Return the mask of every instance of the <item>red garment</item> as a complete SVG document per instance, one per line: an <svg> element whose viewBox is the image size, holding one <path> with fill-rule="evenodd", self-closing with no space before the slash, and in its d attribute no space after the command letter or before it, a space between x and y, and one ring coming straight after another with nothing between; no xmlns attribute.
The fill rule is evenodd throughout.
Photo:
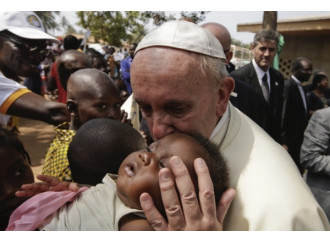
<svg viewBox="0 0 330 242"><path fill-rule="evenodd" d="M57 88L58 90L58 100L56 101L66 104L67 98L67 93L65 89L63 87L60 81L57 70L56 66L56 62L54 62L51 67L50 75L55 79Z"/></svg>

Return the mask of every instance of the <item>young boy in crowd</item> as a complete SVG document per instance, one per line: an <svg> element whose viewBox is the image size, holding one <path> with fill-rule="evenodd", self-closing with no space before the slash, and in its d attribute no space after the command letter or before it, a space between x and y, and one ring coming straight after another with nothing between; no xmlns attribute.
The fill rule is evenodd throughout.
<svg viewBox="0 0 330 242"><path fill-rule="evenodd" d="M9 218L11 214L20 204L24 202L28 198L16 197L15 192L24 184L34 182L34 178L33 173L30 166L30 159L28 154L24 148L23 144L18 138L16 133L0 126L0 230L3 231L7 226Z"/></svg>
<svg viewBox="0 0 330 242"><path fill-rule="evenodd" d="M91 119L98 118L108 118L118 120L125 123L130 123L127 119L127 114L120 110L121 102L119 91L112 79L105 73L96 69L88 68L74 72L70 77L67 84L67 110L70 117L70 123L66 122L58 126L55 131L56 133L56 137L50 145L45 158L45 162L43 167L42 174L49 175L56 177L63 181L72 181L70 168L67 158L67 149L73 137L82 124Z"/></svg>
<svg viewBox="0 0 330 242"><path fill-rule="evenodd" d="M228 186L228 174L226 164L215 146L208 140L198 136L194 137L182 134L171 134L143 149L132 153L126 157L120 166L117 179L108 174L103 178L103 183L96 185L81 193L80 196L71 203L67 203L54 213L47 213L51 216L35 218L32 222L29 215L29 223L39 220L32 229L38 228L41 230L151 230L151 227L143 216L139 200L141 194L147 192L152 196L158 209L164 214L165 213L161 198L158 177L159 170L165 167L169 167L169 160L174 156L180 156L187 167L197 189L197 177L194 170L194 160L199 157L204 159L209 168L214 186L215 198L217 202L221 194ZM79 156L94 157L101 146L104 150L109 148L106 139L113 140L107 135L103 136L93 135L93 132L87 132L95 145L84 147L84 142L79 139L70 146L70 157ZM24 227L19 227L22 223L25 227L24 214L27 211L17 209L18 217L22 218L23 222L11 221L9 230L24 230ZM131 127L118 124L117 131L120 133L138 132ZM42 204L43 202L40 197L42 193L31 198L28 202L33 206L37 200ZM95 166L93 159L85 159L88 161L85 165L91 169ZM62 198L61 194L49 192L50 194ZM127 139L122 136L118 136L123 138L115 141L117 143ZM75 145L81 146L80 150L73 148ZM112 157L108 157L109 163L112 162ZM44 214L40 211L36 211L35 214ZM96 129L101 126L92 125ZM97 154L98 158L103 154ZM126 146L126 142L121 145ZM89 122L95 122L95 119ZM97 146L98 150L94 150Z"/></svg>

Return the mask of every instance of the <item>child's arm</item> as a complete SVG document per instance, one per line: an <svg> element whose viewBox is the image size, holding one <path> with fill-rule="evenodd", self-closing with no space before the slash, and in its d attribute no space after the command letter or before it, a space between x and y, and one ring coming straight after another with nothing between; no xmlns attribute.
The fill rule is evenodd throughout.
<svg viewBox="0 0 330 242"><path fill-rule="evenodd" d="M16 197L31 197L39 193L47 191L64 191L68 190L71 191L76 192L79 190L79 186L77 183L73 183L62 181L61 182L58 178L46 175L45 175L40 174L36 177L43 182L38 182L29 184L25 184L21 186L22 190L15 193Z"/></svg>
<svg viewBox="0 0 330 242"><path fill-rule="evenodd" d="M154 230L145 218L139 217L133 214L128 214L121 219L119 225L119 230L122 231L152 231Z"/></svg>

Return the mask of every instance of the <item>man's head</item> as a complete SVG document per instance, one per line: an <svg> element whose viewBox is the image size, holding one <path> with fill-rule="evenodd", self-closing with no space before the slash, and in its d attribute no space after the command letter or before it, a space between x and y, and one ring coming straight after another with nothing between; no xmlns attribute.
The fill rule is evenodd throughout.
<svg viewBox="0 0 330 242"><path fill-rule="evenodd" d="M292 67L292 74L301 82L307 82L312 74L313 70L313 68L312 64L310 60L304 57L299 57L293 62Z"/></svg>
<svg viewBox="0 0 330 242"><path fill-rule="evenodd" d="M53 42L58 43L59 41L52 36L45 33L45 29L39 17L32 12L2 12L0 15L0 68L4 75L13 78L20 76L28 76L36 71L38 66L44 59L47 54L47 47L48 43Z"/></svg>
<svg viewBox="0 0 330 242"><path fill-rule="evenodd" d="M112 79L102 71L92 68L75 71L70 77L67 86L67 108L71 118L71 128L75 130L79 129L81 125L90 120L96 118L108 118L118 120L120 120L121 111L120 110L121 102L119 90Z"/></svg>
<svg viewBox="0 0 330 242"><path fill-rule="evenodd" d="M130 45L129 50L129 54L132 59L134 58L134 53L136 49L137 45L138 44L134 43Z"/></svg>
<svg viewBox="0 0 330 242"><path fill-rule="evenodd" d="M278 44L279 40L278 33L275 31L271 29L262 29L255 34L253 43L251 47L252 49L252 53L254 57L254 59L257 64L262 70L266 72L269 68L270 67L277 52Z"/></svg>
<svg viewBox="0 0 330 242"><path fill-rule="evenodd" d="M140 205L139 198L142 193L147 192L151 195L158 209L164 214L164 210L160 193L158 174L161 168L170 168L169 161L171 157L176 156L180 157L185 164L190 174L197 193L198 193L197 176L194 169L194 159L199 158L204 159L209 169L212 180L214 185L215 201L218 201L222 193L228 186L228 172L225 162L219 153L218 148L207 139L200 136L193 137L182 134L171 134L158 141L151 144L149 148L132 153L123 161L119 169L117 183L117 193L121 200L128 206L134 208L141 209Z"/></svg>
<svg viewBox="0 0 330 242"><path fill-rule="evenodd" d="M146 35L137 48L131 69L131 80L134 97L140 107L143 116L146 120L154 140L158 140L171 133L184 133L191 134L198 133L208 138L226 109L229 97L234 87L234 82L232 78L227 77L227 72L225 67L226 59L219 42L208 30L186 21L173 21L164 24Z"/></svg>
<svg viewBox="0 0 330 242"><path fill-rule="evenodd" d="M227 63L229 63L232 58L233 54L233 53L231 50L231 36L227 28L224 26L220 24L214 22L210 22L202 25L200 26L211 32L218 40L221 44L226 57Z"/></svg>
<svg viewBox="0 0 330 242"><path fill-rule="evenodd" d="M57 60L56 64L57 66L58 75L63 88L67 91L67 83L69 78L71 74L78 70L92 67L92 64L88 56L81 52L76 50L69 50L62 53Z"/></svg>
<svg viewBox="0 0 330 242"><path fill-rule="evenodd" d="M69 146L68 153L68 158L73 180L78 183L84 184L95 185L102 182L102 180L106 173L118 174L118 169L125 158L130 154L141 149L145 149L147 145L144 139L139 132L129 125L120 122L115 120L100 118L96 119L90 120L80 127Z"/></svg>

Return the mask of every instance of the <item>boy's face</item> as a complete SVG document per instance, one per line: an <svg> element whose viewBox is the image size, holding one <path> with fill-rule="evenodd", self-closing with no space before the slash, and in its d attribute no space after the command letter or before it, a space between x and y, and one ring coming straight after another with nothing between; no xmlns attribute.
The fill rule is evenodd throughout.
<svg viewBox="0 0 330 242"><path fill-rule="evenodd" d="M200 156L201 146L193 138L183 134L171 134L158 141L151 144L147 149L135 152L130 155L124 160L119 169L117 183L117 193L121 200L128 206L134 208L141 209L139 198L142 193L145 192L149 193L152 197L157 207L160 211L164 211L159 187L158 174L161 168L168 167L170 158L175 155L180 157L185 164L195 184L197 183L197 177L196 177L193 164L195 159Z"/></svg>
<svg viewBox="0 0 330 242"><path fill-rule="evenodd" d="M82 95L81 94L77 103L77 110L80 122L80 126L89 120L96 118L110 118L116 120L120 120L121 110L120 112L121 101L120 97L119 92L113 83L109 80L105 80L103 81L97 80L93 86L81 86L81 90L85 90Z"/></svg>
<svg viewBox="0 0 330 242"><path fill-rule="evenodd" d="M21 185L34 182L34 179L32 171L27 161L22 154L18 153L15 149L9 146L0 147L0 216L0 220L4 219L7 215L7 218L22 202L26 200L26 198L19 198L15 196L15 192L21 188Z"/></svg>

